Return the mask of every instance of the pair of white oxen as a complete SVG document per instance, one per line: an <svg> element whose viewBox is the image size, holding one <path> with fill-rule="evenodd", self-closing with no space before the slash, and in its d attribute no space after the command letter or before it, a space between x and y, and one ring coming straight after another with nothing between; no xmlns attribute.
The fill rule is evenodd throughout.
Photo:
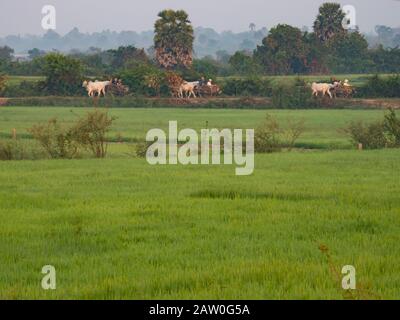
<svg viewBox="0 0 400 320"><path fill-rule="evenodd" d="M340 81L336 81L332 83L334 84L328 83L318 83L314 82L311 86L313 96L317 97L321 92L323 97L328 94L331 99L333 98L332 90L336 90L339 86L350 86L347 79L344 84ZM193 82L188 82L184 81L179 89L178 96L183 97L185 92L189 99L191 96L196 97L195 90L199 85L199 81ZM210 79L206 86L213 87L212 81Z"/></svg>
<svg viewBox="0 0 400 320"><path fill-rule="evenodd" d="M185 94L189 99L192 95L195 99L196 97L196 92L195 94L196 89L198 89L200 85L200 81L191 82L185 81L184 81L179 88L178 92L178 96L181 98L183 98ZM207 84L206 85L211 88L214 86L211 79L207 82Z"/></svg>
<svg viewBox="0 0 400 320"><path fill-rule="evenodd" d="M319 93L322 93L323 98L327 93L332 100L333 96L333 95L331 91L335 91L338 87L344 86L349 87L350 85L348 80L346 80L343 84L342 81L336 81L332 83L334 84L328 83L312 83L311 87L313 96L318 97Z"/></svg>
<svg viewBox="0 0 400 320"><path fill-rule="evenodd" d="M104 97L106 94L106 87L110 85L112 81L94 81L96 82L90 81L84 81L82 86L88 91L89 97L93 97L96 92L100 96L103 94ZM321 92L324 97L327 93L332 100L333 97L331 90L335 89L340 86L341 86L341 82L337 81L332 84L328 83L312 83L311 87L312 91L312 95L317 97ZM183 97L185 93L190 99L191 96L196 97L195 90L199 85L199 81L193 82L188 82L184 81L181 85L178 93L180 97ZM211 80L207 85L212 86Z"/></svg>
<svg viewBox="0 0 400 320"><path fill-rule="evenodd" d="M93 97L95 94L96 92L99 97L100 97L102 93L104 97L106 94L106 87L110 85L111 85L111 81L99 81L95 80L97 81L84 81L82 85L88 92L89 97Z"/></svg>

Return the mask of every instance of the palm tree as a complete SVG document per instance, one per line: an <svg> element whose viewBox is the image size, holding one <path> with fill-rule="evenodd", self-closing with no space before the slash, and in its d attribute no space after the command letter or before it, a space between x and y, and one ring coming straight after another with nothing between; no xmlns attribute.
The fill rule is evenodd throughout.
<svg viewBox="0 0 400 320"><path fill-rule="evenodd" d="M324 3L319 9L319 13L314 23L314 31L321 42L329 41L330 39L339 34L343 34L347 31L343 27L342 23L345 17L345 14L341 8L340 4L334 3Z"/></svg>
<svg viewBox="0 0 400 320"><path fill-rule="evenodd" d="M253 33L256 29L256 24L254 23L250 23L249 28Z"/></svg>
<svg viewBox="0 0 400 320"><path fill-rule="evenodd" d="M157 62L164 68L171 69L181 66L188 68L192 65L193 59L193 44L194 38L193 29L188 19L188 15L185 11L181 10L176 11L172 10L164 10L158 14L159 19L155 22L155 29L154 44Z"/></svg>

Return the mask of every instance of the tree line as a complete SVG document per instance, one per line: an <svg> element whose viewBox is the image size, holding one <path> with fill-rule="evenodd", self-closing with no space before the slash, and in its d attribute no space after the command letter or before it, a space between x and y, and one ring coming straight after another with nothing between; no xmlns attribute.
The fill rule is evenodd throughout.
<svg viewBox="0 0 400 320"><path fill-rule="evenodd" d="M325 3L320 7L313 26L313 33L285 24L280 24L270 30L254 51L242 50L232 55L219 51L216 57L194 58L194 31L187 13L181 10L165 10L159 13L154 29L153 48L147 51L131 46L122 46L117 49L104 50L92 48L86 53L77 52L66 55L59 53L47 53L38 49L29 50L32 60L27 62L12 61L13 50L8 47L0 47L0 72L13 75L45 75L47 79L39 84L39 90L49 94L75 94L82 91L80 84L82 79L86 77L106 78L117 77L123 79L133 92L147 94L165 93L167 89L162 80L166 72L175 72L187 80L197 80L201 77L211 78L236 75L253 77L267 75L355 73L400 73L400 48L385 48L381 46L371 49L365 37L357 30L348 30L343 27L344 13L338 3ZM29 84L23 83L25 91L29 91Z"/></svg>

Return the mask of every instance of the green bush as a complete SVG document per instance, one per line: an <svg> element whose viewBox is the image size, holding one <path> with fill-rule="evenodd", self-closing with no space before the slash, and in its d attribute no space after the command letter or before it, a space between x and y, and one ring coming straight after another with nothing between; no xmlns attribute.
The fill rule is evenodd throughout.
<svg viewBox="0 0 400 320"><path fill-rule="evenodd" d="M103 158L106 156L108 143L107 145L106 135L109 131L113 122L115 118L109 116L107 112L105 112L98 110L88 112L86 116L78 120L78 122L73 126L71 130L73 139L74 139L75 143L90 151L97 158Z"/></svg>
<svg viewBox="0 0 400 320"><path fill-rule="evenodd" d="M256 128L255 132L254 143L255 151L261 153L269 153L281 151L282 147L282 142L281 144L280 136L281 130L279 124L275 118L269 115L268 114L263 123Z"/></svg>
<svg viewBox="0 0 400 320"><path fill-rule="evenodd" d="M351 122L345 131L350 135L351 140L356 146L362 143L363 149L376 149L387 148L400 147L400 119L398 119L394 110L390 109L388 113L385 116L383 121L378 121L368 124L361 122Z"/></svg>
<svg viewBox="0 0 400 320"><path fill-rule="evenodd" d="M80 148L90 151L96 158L105 158L107 151L107 145L106 134L110 129L114 118L108 116L108 113L99 110L95 110L87 113L85 117L80 118L75 124L69 127L61 126L56 118L50 119L47 123L34 126L28 130L51 158L76 158L79 154Z"/></svg>
<svg viewBox="0 0 400 320"><path fill-rule="evenodd" d="M357 147L360 143L364 149L379 149L387 147L387 141L386 137L384 133L384 127L383 122L380 121L368 124L364 124L364 123L360 121L358 122L353 122L348 126L347 130L350 135L352 143Z"/></svg>
<svg viewBox="0 0 400 320"><path fill-rule="evenodd" d="M16 139L9 139L5 140L0 140L0 160L22 160L28 158L28 151L27 151L25 146L20 140Z"/></svg>
<svg viewBox="0 0 400 320"><path fill-rule="evenodd" d="M78 152L78 145L75 140L74 133L70 128L66 128L60 125L56 118L51 118L47 123L35 125L28 130L39 143L51 158L73 158L77 156Z"/></svg>
<svg viewBox="0 0 400 320"><path fill-rule="evenodd" d="M119 73L118 77L121 78L123 83L128 86L131 92L136 95L155 96L161 94L168 94L168 88L164 80L165 76L164 73L157 68L151 65L147 64L141 64L136 67L131 69L127 69ZM149 77L155 77L160 81L159 88L154 88L150 86L148 81Z"/></svg>
<svg viewBox="0 0 400 320"><path fill-rule="evenodd" d="M258 96L271 97L271 81L267 79L264 79L256 77L251 78L237 79L229 79L225 80L222 84L222 89L224 94L230 96Z"/></svg>
<svg viewBox="0 0 400 320"><path fill-rule="evenodd" d="M311 90L308 84L302 79L296 79L294 83L282 83L278 84L273 88L272 93L272 103L275 108L282 109L312 108L321 107L328 104L333 102L324 98L322 99L313 98L311 94Z"/></svg>
<svg viewBox="0 0 400 320"><path fill-rule="evenodd" d="M286 127L287 129L282 132L284 147L289 148L287 149L292 150L295 146L295 144L299 137L304 133L305 129L305 123L304 119L297 120L293 120L289 119L286 122Z"/></svg>
<svg viewBox="0 0 400 320"><path fill-rule="evenodd" d="M193 69L196 73L198 77L197 78L196 80L200 79L202 75L203 76L207 79L216 79L216 78L219 73L219 69L222 68L215 60L206 58L202 58L204 59L195 59L193 62Z"/></svg>
<svg viewBox="0 0 400 320"><path fill-rule="evenodd" d="M365 85L361 87L357 90L357 96L367 98L393 98L400 97L400 75L396 75L387 77L383 77L376 75L371 77L370 77Z"/></svg>
<svg viewBox="0 0 400 320"><path fill-rule="evenodd" d="M389 144L394 147L400 147L400 119L396 117L396 113L393 109L389 109L389 112L385 115L384 122L384 128L386 135L387 139L389 140Z"/></svg>
<svg viewBox="0 0 400 320"><path fill-rule="evenodd" d="M256 128L255 133L255 137L254 141L255 147L255 151L259 153L267 153L278 152L282 150L283 148L287 148L289 151L293 149L297 140L303 133L305 129L304 123L303 119L298 120L294 120L288 119L285 123L285 129L282 128L277 119L272 116L267 114L265 120Z"/></svg>

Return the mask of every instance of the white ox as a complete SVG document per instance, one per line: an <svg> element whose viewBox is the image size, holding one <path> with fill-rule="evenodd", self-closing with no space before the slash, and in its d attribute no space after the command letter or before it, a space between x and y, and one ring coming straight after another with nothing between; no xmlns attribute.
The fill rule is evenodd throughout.
<svg viewBox="0 0 400 320"><path fill-rule="evenodd" d="M198 85L199 87L199 81L193 82L188 82L184 81L181 85L179 90L179 94L181 98L183 98L185 93L188 98L189 98L193 95L194 98L196 98L195 90Z"/></svg>
<svg viewBox="0 0 400 320"><path fill-rule="evenodd" d="M323 83L317 83L313 82L311 86L313 96L318 97L319 93L322 93L323 98L327 93L332 100L333 96L331 92L332 89L334 89L340 85L340 83L338 82L333 83L335 84Z"/></svg>
<svg viewBox="0 0 400 320"><path fill-rule="evenodd" d="M101 94L103 94L104 97L106 94L106 87L111 84L111 81L98 81L96 80L95 82L89 81L84 81L82 86L83 86L88 92L89 97L93 97L93 96L96 92L100 98Z"/></svg>

